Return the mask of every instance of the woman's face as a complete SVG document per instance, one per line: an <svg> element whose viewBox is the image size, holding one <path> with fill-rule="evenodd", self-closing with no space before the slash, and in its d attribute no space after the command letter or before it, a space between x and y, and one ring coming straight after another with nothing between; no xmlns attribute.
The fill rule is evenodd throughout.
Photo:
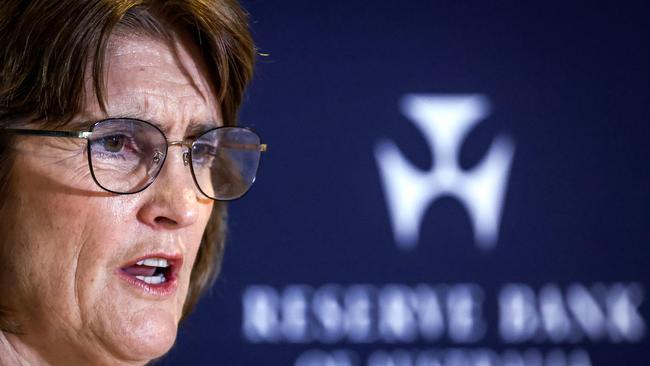
<svg viewBox="0 0 650 366"><path fill-rule="evenodd" d="M76 364L74 357L84 356L89 364L142 363L165 353L173 344L187 293L191 270L212 208L212 201L202 197L194 185L189 168L182 163L183 147L171 146L163 168L154 183L142 192L130 195L116 195L101 190L92 179L87 160L86 141L82 139L42 137L19 137L8 197L0 215L0 305L15 312L14 317L24 335L10 335L8 340L19 341L38 353L41 360L59 364ZM222 124L216 97L198 50L184 46L187 42L176 41L176 51L165 43L146 37L122 36L112 38L107 57L107 115L102 112L92 92L92 82L88 80L85 110L73 120L80 123L110 117L135 117L159 124L169 140L179 140L196 135L195 131ZM139 269L131 266L145 258L166 259L176 277L161 286L149 285L135 277Z"/></svg>

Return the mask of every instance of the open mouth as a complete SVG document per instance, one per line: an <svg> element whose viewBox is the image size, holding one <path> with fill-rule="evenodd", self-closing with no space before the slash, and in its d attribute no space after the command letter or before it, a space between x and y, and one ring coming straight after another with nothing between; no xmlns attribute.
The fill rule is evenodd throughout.
<svg viewBox="0 0 650 366"><path fill-rule="evenodd" d="M178 273L182 259L163 255L150 255L145 257L138 259L121 268L120 273L122 278L126 279L130 283L149 292L158 293L162 295L173 291L175 287Z"/></svg>
<svg viewBox="0 0 650 366"><path fill-rule="evenodd" d="M171 266L168 260L163 258L147 258L137 262L133 265L123 268L123 271L127 274L132 276L139 280L149 284L157 285L166 282L171 276Z"/></svg>

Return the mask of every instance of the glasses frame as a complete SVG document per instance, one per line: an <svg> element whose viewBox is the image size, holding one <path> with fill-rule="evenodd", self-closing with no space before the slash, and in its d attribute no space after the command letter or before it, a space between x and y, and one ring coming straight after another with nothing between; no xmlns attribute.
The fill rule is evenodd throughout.
<svg viewBox="0 0 650 366"><path fill-rule="evenodd" d="M153 183L161 172L169 152L169 147L174 146L186 147L188 151L183 151L183 162L185 166L189 165L194 184L203 195L211 200L223 202L233 201L241 198L249 192L255 180L255 177L245 192L238 196L230 199L218 199L210 197L206 194L198 183L192 162L192 147L197 140L204 135L213 131L226 128L234 128L243 129L255 134L259 138L258 134L248 127L232 126L220 126L203 131L197 136L192 139L176 140L170 141L164 133L159 127L152 123L141 119L128 117L111 117L94 122L87 130L78 131L62 130L18 129L0 129L0 133L6 133L12 135L23 135L28 136L51 137L76 138L88 140L86 149L88 157L88 162L91 175L96 184L102 189L113 194L126 195L135 194L143 191ZM150 181L140 189L132 192L118 192L105 188L97 179L93 167L90 143L89 139L92 137L94 129L98 124L108 122L113 120L129 120L144 123L156 129L163 137L166 143L163 160L160 164L160 167ZM267 151L268 145L264 143L260 143L258 147L260 154ZM259 169L260 158L255 176L256 178Z"/></svg>

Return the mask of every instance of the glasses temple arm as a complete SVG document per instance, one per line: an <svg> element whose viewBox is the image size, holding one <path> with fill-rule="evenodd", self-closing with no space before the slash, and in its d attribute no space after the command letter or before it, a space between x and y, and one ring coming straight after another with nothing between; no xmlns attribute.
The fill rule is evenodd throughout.
<svg viewBox="0 0 650 366"><path fill-rule="evenodd" d="M237 143L219 142L219 147L227 148L231 148L245 150L256 150L262 152L266 152L268 148L267 144L243 144Z"/></svg>
<svg viewBox="0 0 650 366"><path fill-rule="evenodd" d="M66 131L44 130L20 129L0 129L0 133L4 133L14 135L28 135L32 136L55 137L67 137L87 139L92 135L92 132L84 131Z"/></svg>
<svg viewBox="0 0 650 366"><path fill-rule="evenodd" d="M0 133L4 133L16 135L29 135L34 136L57 137L67 137L87 139L92 136L92 132L86 131L68 131L46 130L20 129L0 129ZM244 144L226 143L222 143L222 147L233 148L238 148L248 150L258 150L261 152L266 152L268 148L268 144ZM173 142L170 145L178 144L179 143Z"/></svg>

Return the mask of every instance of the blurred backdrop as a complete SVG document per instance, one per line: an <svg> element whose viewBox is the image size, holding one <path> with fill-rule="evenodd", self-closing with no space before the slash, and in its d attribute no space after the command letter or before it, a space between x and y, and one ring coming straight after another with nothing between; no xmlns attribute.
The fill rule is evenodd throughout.
<svg viewBox="0 0 650 366"><path fill-rule="evenodd" d="M180 330L177 344L161 365L432 366L565 366L648 365L650 361L650 170L650 72L650 7L646 1L570 2L358 1L279 1L245 0L260 54L257 71L241 113L241 124L253 127L270 146L262 161L256 184L245 198L230 204L229 234L222 273L214 288Z"/></svg>

